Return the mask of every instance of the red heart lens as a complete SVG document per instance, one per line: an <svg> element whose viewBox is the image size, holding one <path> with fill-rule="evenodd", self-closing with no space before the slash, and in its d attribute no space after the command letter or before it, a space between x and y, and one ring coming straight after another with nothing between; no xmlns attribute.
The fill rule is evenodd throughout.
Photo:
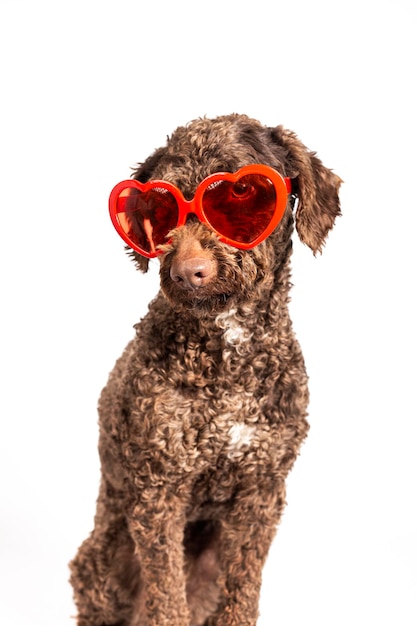
<svg viewBox="0 0 417 626"><path fill-rule="evenodd" d="M161 187L156 187L146 191L142 191L138 188L129 186L123 189L118 196L116 209L119 226L126 236L125 240L130 246L132 242L141 250L153 255L157 253L156 249L158 245L165 243L168 233L177 226L179 212L177 201L171 192Z"/></svg>
<svg viewBox="0 0 417 626"><path fill-rule="evenodd" d="M249 174L240 178L235 182L228 180L218 180L209 185L205 191L202 198L203 209L206 219L215 231L235 242L249 244L254 241L267 229L274 215L276 206L276 191L272 182L263 175Z"/></svg>

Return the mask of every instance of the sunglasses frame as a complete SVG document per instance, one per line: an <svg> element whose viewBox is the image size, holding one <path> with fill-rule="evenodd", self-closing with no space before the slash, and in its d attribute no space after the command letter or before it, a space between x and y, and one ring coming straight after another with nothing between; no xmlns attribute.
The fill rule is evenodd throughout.
<svg viewBox="0 0 417 626"><path fill-rule="evenodd" d="M120 194L127 189L137 189L144 193L154 188L164 189L172 194L176 201L178 209L178 218L175 228L185 225L188 215L193 214L215 234L220 241L239 249L251 249L266 239L275 229L282 219L288 200L288 196L291 192L291 179L283 176L273 168L262 164L255 164L242 167L236 173L224 172L217 172L207 177L198 185L194 197L190 200L186 200L180 190L173 184L167 181L152 179L144 183L133 179L121 181L112 190L109 199L109 210L112 223L119 235L128 246L143 256L149 258L155 258L164 252L159 247L164 244L158 244L156 250L149 252L139 247L129 236L125 231L120 221L117 207ZM216 230L207 218L204 211L203 198L205 192L209 186L218 181L229 181L233 183L250 174L260 175L269 180L273 184L276 195L276 200L274 212L268 226L254 240L249 243L238 242L224 235ZM166 243L170 243L168 237Z"/></svg>

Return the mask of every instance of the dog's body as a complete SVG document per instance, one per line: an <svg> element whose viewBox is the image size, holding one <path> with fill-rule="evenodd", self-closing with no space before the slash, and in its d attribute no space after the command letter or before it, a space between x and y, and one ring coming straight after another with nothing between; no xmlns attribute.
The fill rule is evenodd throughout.
<svg viewBox="0 0 417 626"><path fill-rule="evenodd" d="M266 240L251 250L239 250L220 242L214 233L194 218L175 231L161 258L161 290L136 330L136 335L114 368L100 399L100 451L102 474L94 531L81 547L71 566L79 626L252 626L256 625L262 569L285 503L285 480L306 434L307 380L301 351L293 333L288 311L289 266L295 197L291 196L282 222ZM301 239L317 252L339 213L338 189L341 180L329 170L292 133L280 127L270 129L245 116L232 115L209 120L202 118L179 130L134 173L137 180L160 179L175 183L189 199L201 180L216 171L234 172L246 164L263 163L292 178L298 198L296 225ZM139 269L147 270L147 259L132 252Z"/></svg>

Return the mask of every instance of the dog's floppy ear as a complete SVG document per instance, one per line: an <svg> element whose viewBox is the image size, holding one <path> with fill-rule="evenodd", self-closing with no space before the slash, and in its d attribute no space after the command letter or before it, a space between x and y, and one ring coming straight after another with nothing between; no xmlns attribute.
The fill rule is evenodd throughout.
<svg viewBox="0 0 417 626"><path fill-rule="evenodd" d="M336 217L341 214L338 192L342 179L324 166L314 152L309 151L293 132L279 126L271 130L273 141L283 147L286 152L285 164L287 169L286 174L293 179L294 190L298 197L298 206L295 221L297 231L302 242L308 245L315 254L321 251L328 233L333 227Z"/></svg>
<svg viewBox="0 0 417 626"><path fill-rule="evenodd" d="M127 246L126 245L126 250L128 254L133 260L137 268L138 269L144 273L148 272L149 263L149 259L141 255Z"/></svg>

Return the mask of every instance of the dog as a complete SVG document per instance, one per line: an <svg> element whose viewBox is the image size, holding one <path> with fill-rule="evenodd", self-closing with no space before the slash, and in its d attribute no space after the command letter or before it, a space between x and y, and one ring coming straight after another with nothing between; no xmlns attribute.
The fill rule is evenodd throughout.
<svg viewBox="0 0 417 626"><path fill-rule="evenodd" d="M308 382L302 353L293 331L288 309L293 228L314 254L319 253L340 212L339 189L342 180L305 147L295 133L280 126L271 128L244 115L232 114L211 119L201 118L177 129L162 146L134 170L133 178L115 187L110 200L112 219L139 271L146 272L150 258L160 259L160 290L110 375L99 401L101 479L94 528L70 564L78 626L250 626L256 625L263 567L285 505L285 481L307 434Z"/></svg>

